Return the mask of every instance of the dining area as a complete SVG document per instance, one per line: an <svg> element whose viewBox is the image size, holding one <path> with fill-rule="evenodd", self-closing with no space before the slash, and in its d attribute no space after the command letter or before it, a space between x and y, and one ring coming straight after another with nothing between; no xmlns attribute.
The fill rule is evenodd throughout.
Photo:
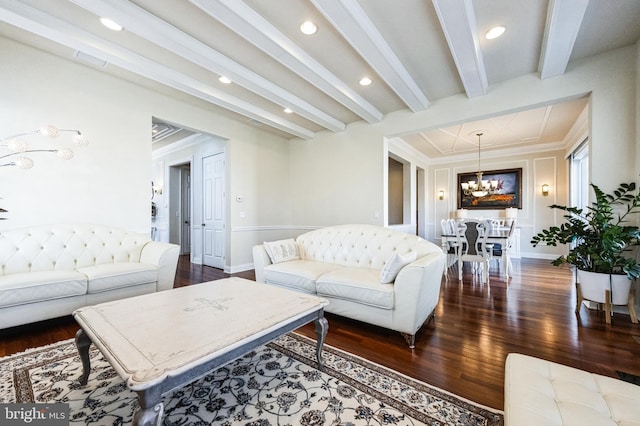
<svg viewBox="0 0 640 426"><path fill-rule="evenodd" d="M512 269L512 256L516 243L516 217L512 209L505 209L505 216L488 218L480 217L467 217L466 211L458 211L455 218L441 219L441 244L443 252L447 255L447 266L444 273L447 281L452 268L456 273L459 281L463 281L464 266L465 262L470 264L471 273L480 277L482 283L489 283L489 269L493 263L500 269L500 274L507 283Z"/></svg>

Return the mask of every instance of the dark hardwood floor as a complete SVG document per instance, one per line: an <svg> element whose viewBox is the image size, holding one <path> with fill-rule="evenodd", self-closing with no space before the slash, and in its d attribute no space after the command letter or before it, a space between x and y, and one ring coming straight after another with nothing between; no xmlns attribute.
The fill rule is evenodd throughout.
<svg viewBox="0 0 640 426"><path fill-rule="evenodd" d="M503 409L504 360L509 352L517 352L539 357L596 373L616 377L616 370L640 376L640 325L630 323L629 315L615 314L609 327L605 323L604 313L582 308L580 318L574 314L575 298L572 274L569 269L552 267L547 260L515 259L513 276L507 285L494 264L491 269L490 284L484 285L468 271L463 282L459 282L455 273L451 271L449 281L442 281L441 299L436 311L436 318L426 323L417 335L416 348L411 351L398 333L333 315L327 314L330 326L327 343L428 383L490 407ZM77 328L71 316L0 331L0 356L74 337ZM181 257L176 278L176 287L227 277L221 270L188 264L188 258ZM298 330L304 334L315 338L312 324ZM234 275L254 279L253 271Z"/></svg>

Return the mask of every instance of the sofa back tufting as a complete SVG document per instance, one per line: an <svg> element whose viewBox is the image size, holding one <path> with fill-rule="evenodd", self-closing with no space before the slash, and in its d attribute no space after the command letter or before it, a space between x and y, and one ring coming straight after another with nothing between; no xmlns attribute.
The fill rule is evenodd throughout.
<svg viewBox="0 0 640 426"><path fill-rule="evenodd" d="M301 235L296 239L301 259L336 264L341 266L377 269L382 269L391 256L397 252L404 254L412 251L416 252L418 258L430 253L441 253L441 247L414 235L377 226L364 224L362 225L346 225L334 226L311 231Z"/></svg>
<svg viewBox="0 0 640 426"><path fill-rule="evenodd" d="M72 270L83 267L110 263L139 262L142 249L151 239L147 236L121 229L103 226L89 225L44 225L35 227L4 231L0 232L0 275L51 270Z"/></svg>

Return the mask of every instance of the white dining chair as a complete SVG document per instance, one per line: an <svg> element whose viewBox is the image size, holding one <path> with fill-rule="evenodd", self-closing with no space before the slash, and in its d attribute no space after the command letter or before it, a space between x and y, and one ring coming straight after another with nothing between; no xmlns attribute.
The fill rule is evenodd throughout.
<svg viewBox="0 0 640 426"><path fill-rule="evenodd" d="M443 247L446 252L447 256L447 266L444 271L445 279L448 280L448 273L451 267L456 263L457 259L457 241L453 241L449 238L446 243ZM446 219L441 219L441 230L443 235L455 235L455 231L451 227L450 220Z"/></svg>
<svg viewBox="0 0 640 426"><path fill-rule="evenodd" d="M488 227L489 226L486 222L466 221L458 224L456 233L458 244L458 270L459 280L461 281L463 277L463 266L464 262L471 262L474 273L479 270L481 273L482 282L489 283L489 265L490 253L487 245Z"/></svg>

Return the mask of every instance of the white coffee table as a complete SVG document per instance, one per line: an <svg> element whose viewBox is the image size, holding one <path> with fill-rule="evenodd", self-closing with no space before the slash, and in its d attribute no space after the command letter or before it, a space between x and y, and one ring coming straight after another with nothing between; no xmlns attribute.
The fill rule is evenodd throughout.
<svg viewBox="0 0 640 426"><path fill-rule="evenodd" d="M162 395L192 381L266 343L314 320L317 337L317 357L319 369L323 366L321 351L329 326L324 316L324 308L328 303L325 299L239 278L230 278L81 308L72 314L81 327L76 336L76 343L84 368L80 383L86 385L90 370L89 346L93 343L126 382L128 387L138 394L139 407L134 414L133 425L148 425L159 424L163 412Z"/></svg>

